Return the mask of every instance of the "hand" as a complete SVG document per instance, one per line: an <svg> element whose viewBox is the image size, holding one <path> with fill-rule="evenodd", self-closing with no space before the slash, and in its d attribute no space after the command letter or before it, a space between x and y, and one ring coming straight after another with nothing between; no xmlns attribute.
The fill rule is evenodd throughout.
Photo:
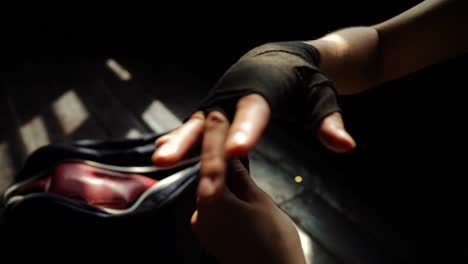
<svg viewBox="0 0 468 264"><path fill-rule="evenodd" d="M225 148L225 157L239 157L244 156L256 145L269 121L271 112L276 113L287 112L294 116L301 116L306 128L332 151L339 152L347 152L355 147L355 143L351 136L345 130L334 91L333 85L318 69L318 52L310 45L301 42L297 44L271 45L261 46L249 52L228 70L215 86L200 108L202 111L197 112L184 124L170 133L158 139L156 143L158 147L153 157L154 162L160 166L169 166L180 160L191 149L203 140L202 156L209 155L210 150L206 148L204 142L218 142L217 138L226 138L221 143ZM207 193L217 194L224 183L223 178L211 178L211 184L205 184L211 188ZM225 129L217 129L229 123L228 119L233 120L232 126ZM221 110L225 115L218 113L213 110ZM200 185L199 191L205 188ZM207 165L202 163L202 168Z"/></svg>
<svg viewBox="0 0 468 264"><path fill-rule="evenodd" d="M305 263L299 235L292 220L254 183L246 169L238 160L231 160L227 165L228 180L230 188L224 188L221 194L217 199L208 201L204 200L199 200L196 211L193 215L191 221L194 232L200 241L203 247L221 263L286 263L290 264ZM226 162L222 166L222 173L226 173ZM218 151L223 152L222 146ZM211 173L210 170L204 173Z"/></svg>

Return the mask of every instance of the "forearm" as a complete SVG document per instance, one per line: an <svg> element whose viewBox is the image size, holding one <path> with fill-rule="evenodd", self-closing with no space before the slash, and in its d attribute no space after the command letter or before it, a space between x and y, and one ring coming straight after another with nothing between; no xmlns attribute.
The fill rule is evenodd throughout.
<svg viewBox="0 0 468 264"><path fill-rule="evenodd" d="M381 61L381 78L385 80L392 80L432 65L463 54L468 51L468 1L464 0L427 0L397 16L382 23L375 25L374 28L379 32Z"/></svg>
<svg viewBox="0 0 468 264"><path fill-rule="evenodd" d="M416 71L462 54L468 51L468 0L427 0L391 19L370 27L355 27L343 29L325 36L319 39L308 42L318 49L321 57L320 68L329 78L335 82L339 94L349 94L361 92L383 82L399 78Z"/></svg>
<svg viewBox="0 0 468 264"><path fill-rule="evenodd" d="M327 35L319 39L308 42L318 49L320 54L320 68L328 78L329 78L336 84L336 88L339 94L351 94L360 92L368 89L378 84L382 81L380 77L380 67L378 47L379 45L379 39L377 31L373 28L369 27L352 27L340 30Z"/></svg>

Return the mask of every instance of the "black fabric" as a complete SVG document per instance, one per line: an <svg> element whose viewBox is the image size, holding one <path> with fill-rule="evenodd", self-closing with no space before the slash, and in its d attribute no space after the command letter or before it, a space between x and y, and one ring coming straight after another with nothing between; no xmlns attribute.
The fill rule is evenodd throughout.
<svg viewBox="0 0 468 264"><path fill-rule="evenodd" d="M55 254L72 256L79 255L89 260L97 256L104 257L108 260L117 260L123 256L148 260L155 263L211 263L212 259L202 249L191 230L190 218L195 209L197 179L198 169L193 169L187 176L172 182L147 196L135 210L124 214L110 214L83 201L77 200L51 193L38 192L24 195L21 199L10 201L5 206L3 229L7 232L2 234L2 248L14 251L28 252L43 251L43 256L51 256ZM36 151L28 159L16 182L20 183L49 171L59 162L72 159L92 161L110 165L152 166L151 157L155 149L154 141L161 135L147 135L140 138L118 141L81 141L66 145L51 144ZM196 168L196 162L166 170L142 174L160 181L184 169ZM188 158L196 155L198 151L194 151Z"/></svg>
<svg viewBox="0 0 468 264"><path fill-rule="evenodd" d="M247 95L256 93L261 95L267 100L274 116L286 113L290 117L301 123L306 124L306 129L315 129L322 119L333 112L340 111L333 83L322 74L318 67L320 58L318 50L311 45L298 41L270 43L255 48L244 55L222 76L202 103L200 109L209 112L215 110L221 111L232 121L238 100Z"/></svg>

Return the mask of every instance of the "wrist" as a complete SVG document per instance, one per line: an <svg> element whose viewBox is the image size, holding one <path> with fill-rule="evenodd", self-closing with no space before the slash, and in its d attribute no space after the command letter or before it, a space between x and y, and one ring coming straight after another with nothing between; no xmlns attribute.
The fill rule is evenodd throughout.
<svg viewBox="0 0 468 264"><path fill-rule="evenodd" d="M381 67L379 55L379 37L377 31L370 27L351 27L334 32L316 40L308 41L306 43L313 46L318 50L321 59L319 66L321 71L331 80L336 84L336 89L339 94L355 94L376 86L382 82Z"/></svg>
<svg viewBox="0 0 468 264"><path fill-rule="evenodd" d="M284 41L280 42L273 42L264 44L257 47L251 50L242 56L240 60L247 59L268 53L279 52L286 53L297 56L301 58L310 64L318 68L320 61L320 54L316 47L307 43L303 41Z"/></svg>

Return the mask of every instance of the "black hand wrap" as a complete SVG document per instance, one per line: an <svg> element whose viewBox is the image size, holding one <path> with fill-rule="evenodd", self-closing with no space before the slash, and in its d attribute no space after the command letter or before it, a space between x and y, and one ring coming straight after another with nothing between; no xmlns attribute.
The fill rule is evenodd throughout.
<svg viewBox="0 0 468 264"><path fill-rule="evenodd" d="M200 109L207 113L214 110L222 111L232 122L238 100L247 95L255 93L262 95L269 104L273 114L287 114L291 119L298 120L306 124L306 128L316 129L322 119L333 112L340 111L337 101L334 84L323 75L318 68L319 60L319 52L312 46L300 41L291 41L265 44L248 52L243 56L222 76L202 103Z"/></svg>

